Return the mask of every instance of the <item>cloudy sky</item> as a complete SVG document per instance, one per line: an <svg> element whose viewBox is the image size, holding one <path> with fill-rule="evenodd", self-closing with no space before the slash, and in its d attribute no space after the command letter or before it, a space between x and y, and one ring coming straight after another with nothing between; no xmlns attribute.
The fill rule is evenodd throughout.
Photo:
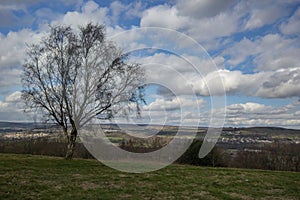
<svg viewBox="0 0 300 200"><path fill-rule="evenodd" d="M49 30L49 24L68 24L75 27L90 22L105 24L107 29L107 36L118 42L127 51L132 51L132 59L143 64L147 72L147 80L161 86L153 86L148 89L148 104L143 107L147 117L154 123L165 121L175 124L180 122L204 125L209 124L211 117L221 118L226 110L225 126L277 126L295 128L300 128L300 0L266 0L262 1L254 0L247 1L237 0L182 0L164 1L160 0L140 1L104 1L62 0L45 1L41 0L1 0L0 8L0 121L25 121L33 119L22 112L23 107L20 97L21 86L20 77L25 56L26 44L38 42ZM157 27L151 29L145 27ZM226 91L226 103L224 96Z"/></svg>

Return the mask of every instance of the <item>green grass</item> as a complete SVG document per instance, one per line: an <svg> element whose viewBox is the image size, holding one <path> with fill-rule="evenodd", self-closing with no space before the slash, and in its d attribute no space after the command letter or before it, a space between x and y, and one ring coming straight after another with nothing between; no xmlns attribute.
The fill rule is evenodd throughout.
<svg viewBox="0 0 300 200"><path fill-rule="evenodd" d="M4 154L0 154L0 199L300 199L300 173L254 170L219 168L211 168L181 165L173 165L158 171L142 174L130 174L117 171L109 168L94 160L75 159L70 161L54 157L24 155Z"/></svg>

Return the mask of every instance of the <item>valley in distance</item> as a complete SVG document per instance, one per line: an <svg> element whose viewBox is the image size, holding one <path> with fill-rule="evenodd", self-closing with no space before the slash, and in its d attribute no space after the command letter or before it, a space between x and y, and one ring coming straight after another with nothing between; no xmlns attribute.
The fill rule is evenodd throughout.
<svg viewBox="0 0 300 200"><path fill-rule="evenodd" d="M300 144L300 130L275 127L224 127L216 145L212 152L203 160L195 160L195 155L188 155L188 162L186 158L180 163L187 164L229 167L254 168L275 170L296 171L300 171L300 160L299 156ZM175 137L186 137L202 142L207 132L207 127L181 127L169 125L152 125L142 124L138 125L105 123L100 125L107 137L113 144L117 145L121 148L133 152L150 152L161 148L166 145ZM0 122L0 153L19 153L36 154L56 156L64 156L65 139L59 126L49 123L31 123L9 122ZM84 147L78 138L74 157L93 158ZM198 145L194 144L193 154L198 154L200 142ZM180 128L181 133L180 136L175 136ZM141 138L138 136L141 134L147 137Z"/></svg>

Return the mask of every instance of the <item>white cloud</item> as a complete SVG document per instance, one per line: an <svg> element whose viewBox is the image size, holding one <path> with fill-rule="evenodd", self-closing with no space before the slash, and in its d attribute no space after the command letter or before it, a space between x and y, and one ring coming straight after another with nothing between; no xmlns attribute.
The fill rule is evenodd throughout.
<svg viewBox="0 0 300 200"><path fill-rule="evenodd" d="M274 23L278 20L288 16L290 12L297 3L294 1L276 1L276 2L269 0L252 3L248 1L244 1L226 0L221 2L216 0L187 1L179 0L173 5L164 4L152 7L144 11L142 16L140 25L143 27L148 26L171 28L182 31L202 43L205 47L210 48L217 42L218 43L217 48L222 44L216 39L224 37L228 37L235 33L256 29Z"/></svg>
<svg viewBox="0 0 300 200"><path fill-rule="evenodd" d="M211 73L210 73L201 80L195 86L197 92L202 95L225 95L225 92L229 92L234 93L238 89L241 77L241 72L237 71L233 72L231 72L227 70L218 70L220 71L215 71Z"/></svg>
<svg viewBox="0 0 300 200"><path fill-rule="evenodd" d="M211 42L212 40L217 38L222 37L228 36L238 31L238 17L233 13L227 12L225 13L221 13L215 16L210 18L206 18L198 20L191 21L189 28L187 31L187 33L197 40L201 42L205 43L207 40Z"/></svg>
<svg viewBox="0 0 300 200"><path fill-rule="evenodd" d="M126 5L125 5L118 1L115 1L111 3L110 8L112 13L112 17L111 17L113 22L116 23L117 23L122 12L123 13L126 9Z"/></svg>
<svg viewBox="0 0 300 200"><path fill-rule="evenodd" d="M181 16L178 15L178 11L175 7L171 7L167 5L161 5L145 10L141 19L141 26L144 27L152 27L150 26L157 27L161 27L175 29L181 29L188 24L188 18Z"/></svg>
<svg viewBox="0 0 300 200"><path fill-rule="evenodd" d="M218 37L228 36L233 33L237 31L238 20L238 16L234 15L234 13L228 12L223 12L209 18L196 19L189 16L184 16L180 15L177 7L173 6L171 7L167 5L160 5L144 11L143 15L141 19L141 26L144 27L150 26L159 27L169 28L177 30L182 31L190 36L200 42L205 42L210 41Z"/></svg>
<svg viewBox="0 0 300 200"><path fill-rule="evenodd" d="M58 17L53 15L53 12L46 8L47 6L52 9L56 6L68 6L72 5L74 6L78 6L82 4L82 0L63 0L49 1L46 7L44 0L21 0L23 1L15 0L2 0L0 3L0 26L7 28L20 28L29 27L35 23L40 23L42 14L45 21ZM34 12L31 11L39 7L44 7L40 11ZM43 15L42 11L46 12L43 14L47 14L50 16ZM57 12L56 15L60 15Z"/></svg>
<svg viewBox="0 0 300 200"><path fill-rule="evenodd" d="M196 78L191 80L193 87L198 94L206 96L211 95L224 95L224 89L227 95L232 95L230 94L239 95L254 96L266 98L281 98L296 97L300 96L300 68L295 68L291 69L281 69L276 71L260 72L252 74L244 74L240 71L236 71L222 70L212 72L208 74L202 79Z"/></svg>
<svg viewBox="0 0 300 200"><path fill-rule="evenodd" d="M134 114L129 116L130 120L133 122L148 124L167 124L188 125L186 124L193 125L198 125L196 124L199 120L200 116L200 109L202 109L206 103L203 99L197 98L192 98L189 96L175 96L172 98L165 98L165 96L160 96L152 102L147 105L144 105L141 110L141 114L140 118L136 118ZM124 121L124 119L120 119Z"/></svg>
<svg viewBox="0 0 300 200"><path fill-rule="evenodd" d="M137 17L141 17L142 15L142 13L144 9L144 7L141 1L136 1L138 2L133 2L129 8L126 12L125 15L130 18Z"/></svg>
<svg viewBox="0 0 300 200"><path fill-rule="evenodd" d="M227 107L228 114L238 113L249 114L257 114L264 113L272 109L272 106L267 106L262 104L250 102L246 102L248 103L240 104L233 104Z"/></svg>
<svg viewBox="0 0 300 200"><path fill-rule="evenodd" d="M299 97L300 95L300 68L295 68L293 69L282 69L275 72L269 76L265 77L261 87L260 87L255 95L270 98L280 98L295 97Z"/></svg>
<svg viewBox="0 0 300 200"><path fill-rule="evenodd" d="M188 16L199 19L206 17L213 17L223 11L227 9L231 4L237 0L225 0L221 1L217 0L198 0L190 1L178 0L176 6L176 7L179 11L180 16L181 15Z"/></svg>
<svg viewBox="0 0 300 200"><path fill-rule="evenodd" d="M28 121L28 117L30 117L23 112L24 108L24 105L21 100L21 92L17 91L9 95L2 101L0 101L0 121Z"/></svg>
<svg viewBox="0 0 300 200"><path fill-rule="evenodd" d="M17 87L21 85L20 80L20 76L22 72L22 68L21 65L25 58L26 48L26 44L30 45L31 44L37 42L43 35L43 33L36 33L28 29L24 29L18 32L10 32L5 36L0 34L0 68L1 72L0 77L0 94L5 94L12 91L11 87Z"/></svg>
<svg viewBox="0 0 300 200"><path fill-rule="evenodd" d="M6 97L4 101L8 103L16 103L20 101L21 99L21 92L19 91L17 91L13 93Z"/></svg>
<svg viewBox="0 0 300 200"><path fill-rule="evenodd" d="M281 24L280 28L281 32L287 35L300 35L300 28L299 30L300 24L300 8L298 8L295 12L293 16L286 21Z"/></svg>
<svg viewBox="0 0 300 200"><path fill-rule="evenodd" d="M179 73L183 75L185 74L192 73L198 73L199 71L199 75L203 76L218 69L216 65L221 65L224 61L222 57L215 57L213 60L207 57L203 58L186 54L180 55L169 54L163 53L155 53L154 55L135 58L135 61L140 63L143 64L153 64L164 65ZM162 67L161 70L163 71Z"/></svg>
<svg viewBox="0 0 300 200"><path fill-rule="evenodd" d="M203 99L198 99L192 98L188 96L176 96L171 99L160 98L154 99L156 100L152 102L148 105L146 105L142 108L145 110L158 111L171 111L183 109L191 109L198 110L204 106L205 102Z"/></svg>
<svg viewBox="0 0 300 200"><path fill-rule="evenodd" d="M290 2L278 1L275 2L271 0L265 0L263 1L258 1L254 3L250 2L251 1L243 2L246 4L245 8L248 9L250 17L249 18L245 25L245 29L252 29L261 27L265 25L274 23L277 19L287 16L289 14L289 10L288 3Z"/></svg>
<svg viewBox="0 0 300 200"><path fill-rule="evenodd" d="M0 23L0 27L6 27L10 28L12 27L26 25L30 25L34 20L33 16L29 13L28 13L25 5L20 2L18 3L6 1L1 1L0 4L0 19L1 17ZM18 16L16 13L17 11L19 14Z"/></svg>
<svg viewBox="0 0 300 200"><path fill-rule="evenodd" d="M299 66L300 57L298 56L300 53L300 49L298 45L298 39L293 39L285 38L278 34L269 34L264 36L256 38L255 40L244 38L240 41L236 43L231 47L223 51L223 55L229 55L230 57L227 62L231 65L237 66L242 63L246 61L252 57L254 63L254 67L258 70L266 71L267 70L274 70L284 68L294 68Z"/></svg>
<svg viewBox="0 0 300 200"><path fill-rule="evenodd" d="M81 6L81 12L75 11L70 11L65 14L61 19L53 21L52 22L51 24L62 24L71 25L75 27L81 26L90 22L109 25L111 21L108 17L108 11L109 11L107 7L99 7L99 5L93 1L89 1L87 2Z"/></svg>
<svg viewBox="0 0 300 200"><path fill-rule="evenodd" d="M300 116L300 111L298 111L294 113L294 116Z"/></svg>
<svg viewBox="0 0 300 200"><path fill-rule="evenodd" d="M142 63L146 70L147 80L150 82L160 84L172 90L175 95L201 95L205 96L214 95L226 95L237 95L256 96L266 98L284 98L300 96L300 68L282 68L277 70L261 71L251 74L246 74L238 70L232 71L225 69L217 69L211 61L198 58L193 56L185 56L186 59L192 61L195 65L193 66L181 58L174 55L169 55L162 53L157 53L151 56L141 57L135 61ZM221 56L215 58L218 64L222 64L224 60Z"/></svg>
<svg viewBox="0 0 300 200"><path fill-rule="evenodd" d="M34 14L35 16L35 22L39 24L39 26L45 25L50 23L51 21L56 20L64 16L63 15L63 14L57 12L52 10L49 8L41 8L37 10L36 10Z"/></svg>
<svg viewBox="0 0 300 200"><path fill-rule="evenodd" d="M299 124L300 120L297 117L297 113L296 109L297 104L292 103L281 107L268 106L263 104L250 102L234 104L227 106L227 110L226 125L229 126L235 125L236 126L257 126L261 125L266 126L283 126L287 127L292 126L299 128Z"/></svg>
<svg viewBox="0 0 300 200"><path fill-rule="evenodd" d="M224 90L222 81L225 81L229 91L233 89L232 87L236 87L233 79L227 79L226 75L222 76L222 72L238 78L241 72L232 73L222 70L218 70L222 65L224 61L224 57L217 56L213 59L211 59L207 56L197 56L186 54L181 55L181 57L173 54L169 54L165 52L154 53L154 49L148 57L143 54L139 57L134 57L133 61L141 64L146 70L146 74L147 82L154 83L167 87L176 95L201 95L205 96L214 95L224 95L225 90ZM209 90L207 87L209 84Z"/></svg>
<svg viewBox="0 0 300 200"><path fill-rule="evenodd" d="M1 42L0 51L0 67L12 67L19 66L24 58L26 50L26 44L30 45L31 44L36 42L40 40L40 38L44 35L41 33L37 33L29 29L22 29L21 31L15 32L9 32L6 36L1 34L0 35L0 44Z"/></svg>
<svg viewBox="0 0 300 200"><path fill-rule="evenodd" d="M21 69L11 69L7 68L9 69L2 69L0 77L0 94L5 94L12 89L10 88L13 87L20 86L20 78L22 71Z"/></svg>

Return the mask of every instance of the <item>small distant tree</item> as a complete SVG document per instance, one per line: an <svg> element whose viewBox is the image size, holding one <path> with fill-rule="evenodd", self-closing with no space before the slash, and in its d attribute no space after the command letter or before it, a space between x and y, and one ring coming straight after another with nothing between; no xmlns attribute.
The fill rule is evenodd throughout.
<svg viewBox="0 0 300 200"><path fill-rule="evenodd" d="M79 128L83 126L96 116L107 119L111 118L116 114L122 111L126 113L133 103L139 108L140 103L143 102L143 96L141 84L143 80L144 73L139 64L133 63L128 63L128 55L124 54L116 45L106 39L104 31L104 26L90 23L85 26L78 27L78 29L74 29L69 26L60 25L51 27L49 35L36 44L28 46L27 58L23 67L24 71L22 79L23 86L22 97L27 105L26 110L38 109L43 111L44 115L52 120L61 127L67 140L67 147L66 158L71 159L73 155Z"/></svg>

